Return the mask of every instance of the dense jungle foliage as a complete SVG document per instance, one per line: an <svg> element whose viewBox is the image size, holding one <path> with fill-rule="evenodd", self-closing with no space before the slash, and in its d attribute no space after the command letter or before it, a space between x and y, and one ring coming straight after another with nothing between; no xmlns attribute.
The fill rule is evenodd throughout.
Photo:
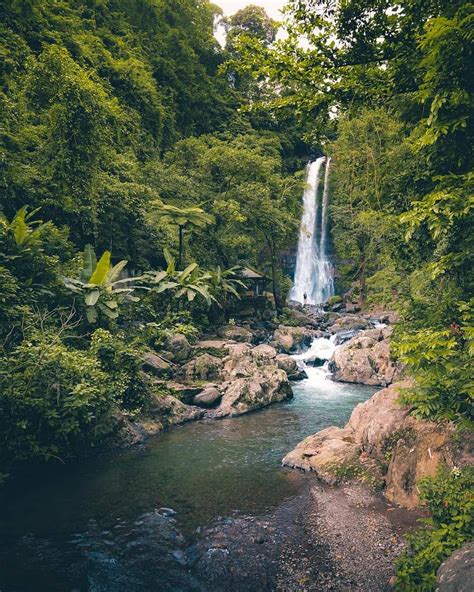
<svg viewBox="0 0 474 592"><path fill-rule="evenodd" d="M291 281L281 255L297 241L304 162L323 152L332 157L331 224L339 293L351 292L364 308L396 308L400 316L393 345L394 354L405 363L416 384L402 396L420 418L451 419L468 425L472 418L473 385L470 360L473 352L472 202L473 77L474 4L465 0L345 0L289 0L286 13L286 36L277 37L277 24L255 5L221 21L228 35L223 49L213 36L220 9L207 0L6 0L0 3L0 286L0 475L22 462L76 457L113 442L121 420L144 411L154 388L141 373L142 354L148 346L159 347L172 331L193 337L225 315L226 304L239 290L238 266L255 266L271 277L274 303L280 312ZM422 553L433 541L425 534L416 539L400 573L406 589L431 589L434 568L456 543L450 529L443 547ZM427 500L437 500L439 486L426 484ZM434 511L437 533L446 517Z"/></svg>
<svg viewBox="0 0 474 592"><path fill-rule="evenodd" d="M172 330L193 336L224 315L226 303L238 290L237 265L254 265L273 278L273 296L279 307L290 281L280 266L279 253L294 242L299 220L303 165L308 153L301 126L290 116L278 119L268 113L242 114L238 108L248 100L244 86L233 82L221 67L232 51L230 40L243 30L252 33L252 20L246 13L224 22L230 43L222 49L214 37L214 24L221 10L205 0L18 1L0 3L0 100L2 116L0 136L0 244L0 337L2 346L0 416L0 472L21 461L70 458L113 441L120 419L144 411L153 388L140 372L143 351L151 345L158 346ZM268 18L262 23L270 43L276 28Z"/></svg>

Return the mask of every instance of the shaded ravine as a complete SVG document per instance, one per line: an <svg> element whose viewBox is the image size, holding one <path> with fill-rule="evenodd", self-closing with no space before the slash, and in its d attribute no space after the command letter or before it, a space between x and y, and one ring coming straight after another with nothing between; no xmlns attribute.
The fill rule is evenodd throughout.
<svg viewBox="0 0 474 592"><path fill-rule="evenodd" d="M0 525L0 590L4 592L30 590L85 590L89 591L174 590L204 589L190 568L190 554L215 525L246 517L259 517L290 504L307 489L308 476L281 468L281 458L303 438L329 425L344 425L356 404L366 399L374 392L373 388L335 383L329 380L327 368L308 367L309 378L294 385L294 400L236 418L192 423L162 434L141 448L95 459L86 463L25 475L6 487L1 496ZM327 340L320 341L304 357L317 353L328 358L331 347Z"/></svg>

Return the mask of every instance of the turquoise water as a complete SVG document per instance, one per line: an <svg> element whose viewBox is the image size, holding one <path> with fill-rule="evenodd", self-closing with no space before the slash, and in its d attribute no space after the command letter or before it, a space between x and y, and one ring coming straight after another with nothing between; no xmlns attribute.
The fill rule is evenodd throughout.
<svg viewBox="0 0 474 592"><path fill-rule="evenodd" d="M180 550L199 534L200 528L213 522L216 518L244 514L258 515L298 494L308 476L281 467L281 458L303 438L329 425L344 425L356 404L367 399L374 392L373 388L330 382L324 368L308 368L309 379L294 385L294 400L233 419L192 423L162 434L143 447L76 465L25 476L5 488L0 498L0 591L5 592L39 590L57 591L78 590L96 591L147 590L193 590L180 561ZM155 513L162 507L170 508L177 513L170 519Z"/></svg>

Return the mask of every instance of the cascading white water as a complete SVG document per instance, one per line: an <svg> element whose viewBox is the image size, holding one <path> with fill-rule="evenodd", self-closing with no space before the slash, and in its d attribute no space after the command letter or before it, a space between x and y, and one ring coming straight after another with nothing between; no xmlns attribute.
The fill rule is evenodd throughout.
<svg viewBox="0 0 474 592"><path fill-rule="evenodd" d="M319 298L318 303L323 302L334 294L334 288L333 271L328 257L327 248L327 241L328 227L327 220L328 216L327 214L329 198L329 179L331 159L328 156L325 168L324 187L322 201L320 240L318 263L318 276Z"/></svg>
<svg viewBox="0 0 474 592"><path fill-rule="evenodd" d="M308 304L318 304L323 302L334 293L334 285L332 273L332 268L327 255L327 214L329 195L329 180L330 158L321 157L307 165L307 184L303 196L303 213L301 221L294 284L288 299L304 303L304 294ZM321 208L319 208L319 200L318 191L321 167L326 162L323 193Z"/></svg>
<svg viewBox="0 0 474 592"><path fill-rule="evenodd" d="M331 374L329 367L329 361L338 347L336 344L336 334L328 338L317 338L313 340L309 349L299 354L293 354L292 358L296 360L300 368L305 371L307 378L299 384L299 388L310 391L317 390L326 397L339 396L344 390L344 385L334 382L330 380ZM318 360L318 364L314 365L314 360Z"/></svg>

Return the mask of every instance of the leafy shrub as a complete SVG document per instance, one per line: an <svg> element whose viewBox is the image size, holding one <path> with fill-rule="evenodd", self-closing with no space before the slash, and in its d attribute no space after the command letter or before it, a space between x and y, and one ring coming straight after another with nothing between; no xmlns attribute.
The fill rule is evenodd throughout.
<svg viewBox="0 0 474 592"><path fill-rule="evenodd" d="M471 419L472 407L471 393L472 385L470 362L473 353L472 324L474 317L474 300L470 303L458 303L460 323L454 322L442 328L418 328L406 323L397 328L392 345L392 351L408 368L409 373L416 378L416 386L404 392L401 398L402 402L412 407L415 415L421 418Z"/></svg>
<svg viewBox="0 0 474 592"><path fill-rule="evenodd" d="M37 333L29 336L7 356L0 361L0 429L1 439L0 466L5 467L16 462L33 459L67 458L81 454L83 449L101 444L112 431L115 425L113 414L115 405L114 396L114 386L91 351L81 351L68 346L61 341L59 333Z"/></svg>
<svg viewBox="0 0 474 592"><path fill-rule="evenodd" d="M67 288L81 297L86 316L89 323L96 323L99 316L104 319L117 319L119 315L120 305L125 302L139 302L139 297L132 295L137 286L131 285L135 278L127 278L119 279L128 262L124 259L112 267L111 260L111 251L105 251L98 262L93 248L89 243L84 249L82 266L79 278L64 277L64 282Z"/></svg>
<svg viewBox="0 0 474 592"><path fill-rule="evenodd" d="M195 325L189 311L182 311L178 313L169 313L159 321L143 324L136 329L136 335L134 341L135 344L142 344L157 350L162 347L169 336L178 333L184 335L191 342L195 341L199 335L200 331Z"/></svg>
<svg viewBox="0 0 474 592"><path fill-rule="evenodd" d="M402 277L392 265L391 267L380 270L375 273L367 279L367 284L368 292L367 301L368 305L373 306L379 305L390 308L395 307L402 284Z"/></svg>
<svg viewBox="0 0 474 592"><path fill-rule="evenodd" d="M20 235L11 224L7 224L0 217L0 265L5 266L21 287L21 297L23 302L28 304L53 306L61 303L66 295L66 291L63 287L61 277L62 268L72 254L72 246L68 240L66 231L59 229L50 222L41 225L32 230L25 227Z"/></svg>
<svg viewBox="0 0 474 592"><path fill-rule="evenodd" d="M23 299L24 295L18 282L7 268L0 266L0 283L1 287L0 294L0 337L1 341L5 346L9 343L13 341L16 336L15 328L20 324L23 317L31 312L28 306L24 303Z"/></svg>
<svg viewBox="0 0 474 592"><path fill-rule="evenodd" d="M396 589L401 592L428 592L436 588L436 573L442 561L465 542L473 538L474 492L474 469L470 467L463 470L455 469L451 471L446 468L440 469L436 478L427 478L420 483L421 496L431 513L431 518L424 520L427 526L408 536L409 550L398 560Z"/></svg>
<svg viewBox="0 0 474 592"><path fill-rule="evenodd" d="M293 316L292 311L290 308L283 308L283 309L280 315L278 316L277 321L280 324L287 326L291 326L295 327L300 325L299 321Z"/></svg>
<svg viewBox="0 0 474 592"><path fill-rule="evenodd" d="M133 416L140 412L148 400L148 385L144 374L141 370L142 362L141 351L127 344L123 336L119 335L113 335L108 331L99 328L92 334L91 351L98 358L101 368L107 375L107 379L115 400L124 412Z"/></svg>
<svg viewBox="0 0 474 592"><path fill-rule="evenodd" d="M331 296L327 301L327 304L330 306L341 303L343 300L343 298L339 295L333 295L335 296Z"/></svg>

